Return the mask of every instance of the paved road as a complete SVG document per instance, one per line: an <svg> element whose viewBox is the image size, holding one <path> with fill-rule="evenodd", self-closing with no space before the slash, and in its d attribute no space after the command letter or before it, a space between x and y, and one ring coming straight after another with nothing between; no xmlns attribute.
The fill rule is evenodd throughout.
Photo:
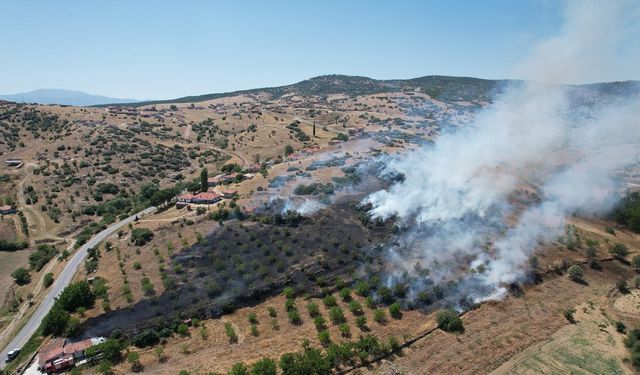
<svg viewBox="0 0 640 375"><path fill-rule="evenodd" d="M36 331L44 318L54 304L54 300L71 281L73 277L86 258L88 249L97 245L102 241L114 233L123 226L133 221L136 216L140 217L154 212L158 209L155 207L150 207L138 213L112 225L95 236L75 252L59 276L57 277L48 293L44 298L40 305L24 326L13 339L6 348L0 351L0 370L6 366L4 362L7 352L15 348L21 348Z"/></svg>

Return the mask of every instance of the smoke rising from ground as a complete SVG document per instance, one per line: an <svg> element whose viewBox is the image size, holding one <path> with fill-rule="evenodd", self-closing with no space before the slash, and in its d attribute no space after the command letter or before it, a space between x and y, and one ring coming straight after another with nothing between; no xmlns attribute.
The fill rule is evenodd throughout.
<svg viewBox="0 0 640 375"><path fill-rule="evenodd" d="M418 263L431 269L430 277L435 283L445 281L465 266L474 268L466 294L479 301L501 297L506 292L505 285L519 280L526 274L529 259L541 241L552 240L562 233L565 217L574 213L597 214L609 210L617 199L618 186L612 176L614 172L639 161L640 139L640 98L637 90L620 97L585 98L576 88L549 84L548 82L588 80L620 65L619 57L636 56L640 34L635 23L640 7L638 2L594 2L568 2L565 24L559 35L544 41L533 47L530 57L519 66L539 81L515 84L498 97L490 107L480 113L473 124L439 138L435 145L399 156L389 162L387 170L404 174L406 179L388 189L371 194L365 201L373 205L372 214L380 218L396 217L407 228L402 237L404 251L389 249L389 261L404 272L412 273Z"/></svg>

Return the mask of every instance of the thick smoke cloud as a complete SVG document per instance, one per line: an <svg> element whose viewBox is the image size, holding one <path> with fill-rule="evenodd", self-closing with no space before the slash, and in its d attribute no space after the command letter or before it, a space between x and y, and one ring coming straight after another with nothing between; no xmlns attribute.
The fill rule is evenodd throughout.
<svg viewBox="0 0 640 375"><path fill-rule="evenodd" d="M637 56L637 51L629 51L630 44L637 48L640 35L635 24L640 6L637 2L582 2L568 3L565 24L560 34L535 46L530 57L519 66L539 81L513 84L488 108L480 113L474 123L451 134L442 135L434 145L399 156L389 162L387 170L404 174L405 180L385 190L371 194L365 201L373 205L372 215L382 218L395 217L408 228L402 238L404 251L389 249L389 262L404 272L412 273L417 263L431 269L430 279L437 283L445 281L468 266L481 271L470 274L465 293L476 301L499 298L506 292L505 286L522 278L526 273L529 259L540 242L554 239L562 233L565 217L574 213L599 214L611 208L618 196L619 188L612 173L638 161L640 146L640 98L637 91L615 98L605 95L595 98L577 88L550 84L564 80L589 80L591 71L598 77L608 68L615 70L619 67L619 51L625 51L625 56Z"/></svg>

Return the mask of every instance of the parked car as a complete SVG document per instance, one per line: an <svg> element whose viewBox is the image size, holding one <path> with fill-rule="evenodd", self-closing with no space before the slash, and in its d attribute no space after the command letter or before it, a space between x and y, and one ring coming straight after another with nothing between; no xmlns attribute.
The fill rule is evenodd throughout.
<svg viewBox="0 0 640 375"><path fill-rule="evenodd" d="M13 349L7 353L7 357L6 358L5 363L8 363L14 359L19 355L20 351L20 349Z"/></svg>

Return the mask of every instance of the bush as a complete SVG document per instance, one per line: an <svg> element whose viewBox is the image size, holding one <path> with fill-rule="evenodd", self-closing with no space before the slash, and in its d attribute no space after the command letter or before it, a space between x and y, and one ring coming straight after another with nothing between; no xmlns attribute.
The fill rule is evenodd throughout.
<svg viewBox="0 0 640 375"><path fill-rule="evenodd" d="M337 302L336 298L332 295L328 295L324 297L323 302L325 305L325 306L330 308L336 306L337 306Z"/></svg>
<svg viewBox="0 0 640 375"><path fill-rule="evenodd" d="M389 307L389 312L391 316L395 319L401 319L402 317L402 313L400 309L400 304L396 302L396 303L391 304Z"/></svg>
<svg viewBox="0 0 640 375"><path fill-rule="evenodd" d="M307 305L307 309L311 317L315 317L319 315L320 313L318 304L314 302L309 302Z"/></svg>
<svg viewBox="0 0 640 375"><path fill-rule="evenodd" d="M179 335L184 336L188 336L189 332L189 328L187 324L183 323L182 323L177 326L176 331Z"/></svg>
<svg viewBox="0 0 640 375"><path fill-rule="evenodd" d="M269 316L273 318L277 317L277 312L274 307L270 306L271 307L268 307Z"/></svg>
<svg viewBox="0 0 640 375"><path fill-rule="evenodd" d="M321 316L316 316L314 319L314 324L317 330L320 331L326 329L326 320Z"/></svg>
<svg viewBox="0 0 640 375"><path fill-rule="evenodd" d="M229 370L228 375L249 375L249 372L246 366L242 363L237 363L235 364L234 364L230 371Z"/></svg>
<svg viewBox="0 0 640 375"><path fill-rule="evenodd" d="M46 274L45 275L43 279L43 286L46 288L52 285L54 281L53 275L54 274L50 272Z"/></svg>
<svg viewBox="0 0 640 375"><path fill-rule="evenodd" d="M625 279L620 279L616 281L616 287L620 293L624 294L628 293L628 288L627 283Z"/></svg>
<svg viewBox="0 0 640 375"><path fill-rule="evenodd" d="M620 321L616 321L615 323L616 331L620 333L624 333L626 331L626 327L624 323Z"/></svg>
<svg viewBox="0 0 640 375"><path fill-rule="evenodd" d="M160 338L159 334L155 331L150 329L147 329L133 337L132 344L137 347L142 348L152 346L157 344L160 342Z"/></svg>
<svg viewBox="0 0 640 375"><path fill-rule="evenodd" d="M359 316L363 314L362 306L361 305L358 301L354 300L353 300L349 302L349 309L353 315Z"/></svg>
<svg viewBox="0 0 640 375"><path fill-rule="evenodd" d="M576 322L574 316L574 314L576 310L572 308L570 308L565 310L564 309L563 315L567 321L568 321L573 324Z"/></svg>
<svg viewBox="0 0 640 375"><path fill-rule="evenodd" d="M318 339L323 346L328 346L331 342L330 334L328 330L323 330L318 333Z"/></svg>
<svg viewBox="0 0 640 375"><path fill-rule="evenodd" d="M571 280L576 282L581 281L584 275L583 268L578 265L573 265L569 267L568 271L568 275Z"/></svg>
<svg viewBox="0 0 640 375"><path fill-rule="evenodd" d="M334 324L338 324L342 323L346 321L343 311L340 307L337 306L333 307L329 310L329 316L331 320Z"/></svg>
<svg viewBox="0 0 640 375"><path fill-rule="evenodd" d="M30 277L29 271L22 267L21 267L10 273L13 278L16 284L20 285L24 285L28 284L31 280L31 275Z"/></svg>
<svg viewBox="0 0 640 375"><path fill-rule="evenodd" d="M461 319L455 311L450 309L438 311L437 318L437 322L438 328L442 329L443 331L455 333L460 333L464 332L464 328L463 323Z"/></svg>
<svg viewBox="0 0 640 375"><path fill-rule="evenodd" d="M225 332L228 338L229 338L229 342L233 344L237 342L238 338L234 328L231 323L227 322L225 323L224 324Z"/></svg>
<svg viewBox="0 0 640 375"><path fill-rule="evenodd" d="M340 295L343 300L343 301L347 302L351 300L351 289L346 287L340 290Z"/></svg>
<svg viewBox="0 0 640 375"><path fill-rule="evenodd" d="M633 268L636 272L640 272L640 255L636 255L632 258L631 263L631 264Z"/></svg>
<svg viewBox="0 0 640 375"><path fill-rule="evenodd" d="M342 323L339 325L339 329L343 337L350 337L351 335L351 333L349 325L346 323Z"/></svg>
<svg viewBox="0 0 640 375"><path fill-rule="evenodd" d="M258 324L257 314L254 312L250 312L248 316L248 322L251 324Z"/></svg>
<svg viewBox="0 0 640 375"><path fill-rule="evenodd" d="M285 289L284 287L283 293L285 297L285 298L289 299L293 299L295 297L295 293L294 289L290 287L286 287Z"/></svg>
<svg viewBox="0 0 640 375"><path fill-rule="evenodd" d="M288 312L288 317L290 322L295 325L299 325L302 324L302 320L300 315L297 309L293 309L289 311Z"/></svg>
<svg viewBox="0 0 640 375"><path fill-rule="evenodd" d="M367 320L366 316L362 315L357 317L356 316L355 322L358 328L363 331L367 329Z"/></svg>
<svg viewBox="0 0 640 375"><path fill-rule="evenodd" d="M76 311L80 307L88 308L93 307L96 298L87 281L78 281L80 282L73 283L67 286L62 292L58 298L58 301L65 310L71 312Z"/></svg>
<svg viewBox="0 0 640 375"><path fill-rule="evenodd" d="M386 322L386 314L384 310L380 309L376 309L374 312L374 321L376 321L378 323L382 323Z"/></svg>
<svg viewBox="0 0 640 375"><path fill-rule="evenodd" d="M69 313L61 306L59 302L55 302L49 312L42 321L43 335L53 335L57 336L62 335L65 329L70 318Z"/></svg>
<svg viewBox="0 0 640 375"><path fill-rule="evenodd" d="M251 370L251 375L276 375L277 369L275 361L269 358L263 358L257 362L252 365Z"/></svg>
<svg viewBox="0 0 640 375"><path fill-rule="evenodd" d="M139 360L140 356L138 352L130 351L127 356L127 360L131 365L131 370L134 372L139 372L143 370L143 367Z"/></svg>
<svg viewBox="0 0 640 375"><path fill-rule="evenodd" d="M58 251L54 246L46 244L41 244L34 253L30 254L29 261L30 267L36 271L40 271L47 263L57 255Z"/></svg>
<svg viewBox="0 0 640 375"><path fill-rule="evenodd" d="M137 246L141 246L145 244L150 241L153 237L153 232L152 232L147 228L134 228L131 233L131 242L132 242Z"/></svg>
<svg viewBox="0 0 640 375"><path fill-rule="evenodd" d="M628 255L629 252L627 247L623 244L619 243L617 243L612 247L610 248L609 253L615 258L621 260L625 260L625 259Z"/></svg>

